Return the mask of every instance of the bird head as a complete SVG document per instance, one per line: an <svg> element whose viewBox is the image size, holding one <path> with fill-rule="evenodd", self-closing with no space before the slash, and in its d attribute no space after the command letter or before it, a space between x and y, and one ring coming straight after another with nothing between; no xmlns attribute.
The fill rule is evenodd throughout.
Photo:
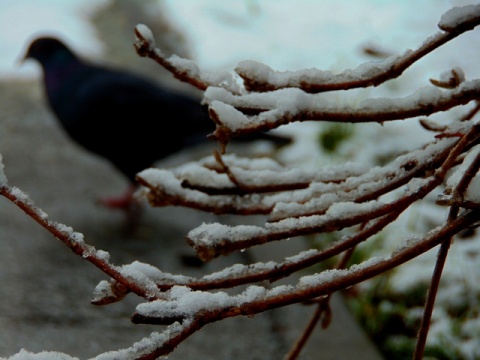
<svg viewBox="0 0 480 360"><path fill-rule="evenodd" d="M49 63L54 63L68 59L76 58L72 51L67 47L64 43L57 39L52 37L43 37L35 39L28 48L26 53L23 58L23 60L31 59L35 59L43 66Z"/></svg>

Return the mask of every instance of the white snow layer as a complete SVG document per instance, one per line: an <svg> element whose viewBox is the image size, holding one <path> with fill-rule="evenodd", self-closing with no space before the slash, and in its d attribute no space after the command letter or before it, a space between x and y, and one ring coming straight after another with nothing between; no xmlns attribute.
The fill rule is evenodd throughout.
<svg viewBox="0 0 480 360"><path fill-rule="evenodd" d="M164 318L176 318L180 317L188 319L199 315L204 311L213 311L250 304L259 301L267 301L277 297L286 296L295 296L295 293L321 286L332 282L341 277L354 274L377 264L378 264L386 259L375 257L363 263L355 265L347 269L337 270L328 270L317 274L305 276L300 279L296 286L288 286L282 285L271 289L267 289L261 286L251 285L244 291L237 295L232 296L223 291L215 292L194 291L185 286L174 286L168 293L169 300L160 300L139 304L137 308L138 313L145 316Z"/></svg>
<svg viewBox="0 0 480 360"><path fill-rule="evenodd" d="M480 17L480 5L469 5L461 7L455 7L449 10L443 14L440 21L438 25L442 30L446 31L450 31L466 23L476 19L477 21Z"/></svg>
<svg viewBox="0 0 480 360"><path fill-rule="evenodd" d="M28 351L22 348L18 353L8 358L8 360L79 360L79 358L70 356L66 354L58 352L45 351L38 353L33 353Z"/></svg>
<svg viewBox="0 0 480 360"><path fill-rule="evenodd" d="M161 346L165 342L169 340L177 334L179 334L182 330L190 325L189 320L184 320L181 324L177 322L169 326L163 331L160 333L154 332L147 337L135 343L129 348L116 351L107 352L97 356L90 360L128 360L141 357L141 355L145 355L150 353Z"/></svg>

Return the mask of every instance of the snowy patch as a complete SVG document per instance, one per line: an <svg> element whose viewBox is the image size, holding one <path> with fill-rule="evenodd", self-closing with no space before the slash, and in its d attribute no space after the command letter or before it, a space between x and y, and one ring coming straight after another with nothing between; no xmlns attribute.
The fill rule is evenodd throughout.
<svg viewBox="0 0 480 360"><path fill-rule="evenodd" d="M149 293L148 295L152 297L160 294L157 286L154 280L156 277L160 278L161 274L160 270L148 264L143 263L136 261L131 264L121 266L119 270L122 275L126 278L131 279L148 291Z"/></svg>
<svg viewBox="0 0 480 360"><path fill-rule="evenodd" d="M298 289L308 289L323 285L326 283L331 283L341 278L352 275L365 270L380 263L385 261L387 259L380 257L372 257L364 262L357 264L353 265L347 269L336 269L326 270L319 273L313 275L309 275L301 277L298 284Z"/></svg>
<svg viewBox="0 0 480 360"><path fill-rule="evenodd" d="M70 356L66 354L58 352L45 351L37 353L33 353L23 349L16 354L8 358L8 360L79 360L78 358Z"/></svg>
<svg viewBox="0 0 480 360"><path fill-rule="evenodd" d="M153 34L149 28L146 25L142 24L138 24L135 29L136 29L147 42L150 47L154 47L155 45L155 40Z"/></svg>
<svg viewBox="0 0 480 360"><path fill-rule="evenodd" d="M107 352L97 356L90 360L112 360L140 358L143 355L149 354L176 335L178 335L183 329L188 327L191 323L187 320L184 320L181 324L176 322L169 326L163 331L160 333L154 332L147 337L132 345L132 347L126 349L115 351Z"/></svg>
<svg viewBox="0 0 480 360"><path fill-rule="evenodd" d="M442 16L440 21L438 25L442 30L447 31L451 31L458 27L463 25L474 20L478 21L480 18L480 5L469 5L461 7L456 7L449 10L444 14Z"/></svg>

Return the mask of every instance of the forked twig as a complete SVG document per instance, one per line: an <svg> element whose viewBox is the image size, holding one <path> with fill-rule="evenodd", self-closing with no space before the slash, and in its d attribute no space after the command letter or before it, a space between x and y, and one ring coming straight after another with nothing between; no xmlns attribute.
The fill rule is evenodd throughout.
<svg viewBox="0 0 480 360"><path fill-rule="evenodd" d="M442 243L438 252L437 258L429 289L427 295L423 316L417 337L417 341L413 358L415 360L420 360L423 358L423 354L425 347L432 314L436 297L438 290L444 267L453 238L451 236ZM458 198L463 198L467 190L468 186L480 168L480 152L478 152L475 157L475 158L468 167L455 189L453 197ZM450 222L455 220L458 216L460 210L458 205L452 205L449 212L448 221Z"/></svg>

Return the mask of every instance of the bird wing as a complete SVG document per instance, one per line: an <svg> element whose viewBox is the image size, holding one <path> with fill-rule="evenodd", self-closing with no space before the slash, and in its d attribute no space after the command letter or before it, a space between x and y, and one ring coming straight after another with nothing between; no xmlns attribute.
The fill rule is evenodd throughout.
<svg viewBox="0 0 480 360"><path fill-rule="evenodd" d="M96 67L87 67L66 81L57 97L52 100L52 106L62 124L72 138L84 147L109 159L126 174L141 170L150 165L153 161L171 154L186 146L195 139L203 139L214 127L212 122L201 109L199 102L189 97L165 89L143 78L127 73Z"/></svg>

